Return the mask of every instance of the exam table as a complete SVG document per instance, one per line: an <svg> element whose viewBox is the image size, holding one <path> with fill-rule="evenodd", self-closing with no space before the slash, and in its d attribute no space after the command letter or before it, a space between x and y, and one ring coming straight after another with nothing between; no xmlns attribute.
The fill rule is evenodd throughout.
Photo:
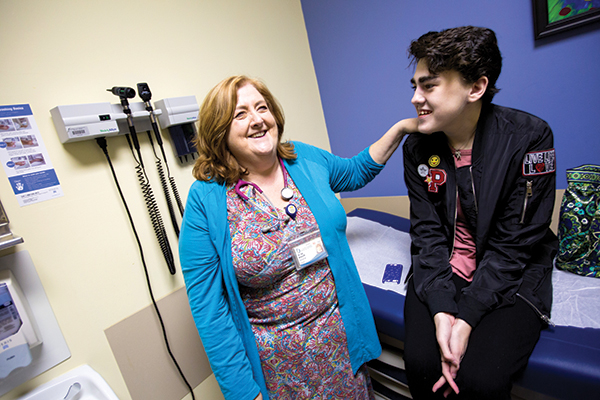
<svg viewBox="0 0 600 400"><path fill-rule="evenodd" d="M369 363L374 389L380 398L393 400L410 398L401 357L405 330L403 311L405 298L402 289L407 272L410 267L410 239L407 233L410 226L409 220L383 212L365 209L356 209L349 213L347 235L374 317L384 350L382 357ZM592 293L588 299L579 299L584 303L590 303L590 298L595 300L585 312L578 310L577 315L592 313L591 321L575 321L578 326L558 325L543 330L525 371L514 384L513 395L514 399L548 400L553 399L576 400L600 399L600 324L595 322L600 320L600 295L600 279L577 276L567 272L557 270L552 274L555 285L552 320L559 309L567 320L566 324L571 324L569 314L576 314L561 306L570 304L578 291ZM391 264L402 264L402 276L384 277L384 268ZM561 277L576 282L564 289L562 282L557 286L554 273ZM391 244L385 243L385 238L396 234ZM393 250L399 247L402 251L396 255ZM580 289L581 284L592 288ZM375 253L365 254L371 250Z"/></svg>

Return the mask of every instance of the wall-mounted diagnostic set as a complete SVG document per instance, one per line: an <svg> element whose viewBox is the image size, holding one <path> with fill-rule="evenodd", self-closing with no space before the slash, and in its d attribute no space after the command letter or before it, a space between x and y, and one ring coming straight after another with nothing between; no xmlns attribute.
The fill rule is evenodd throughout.
<svg viewBox="0 0 600 400"><path fill-rule="evenodd" d="M170 246L150 183L146 173L137 132L146 132L152 148L155 163L167 204L173 228L177 236L180 234L175 209L183 216L183 206L174 179L170 173L158 123L169 130L172 144L177 157L183 162L189 155L193 160L196 150L192 143L196 133L195 124L198 118L199 108L195 96L188 96L163 99L155 102L155 108L150 102L152 94L147 83L137 83L137 92L142 102L130 102L136 95L136 91L133 87L116 86L106 90L119 97L119 104L98 103L58 106L50 110L51 115L60 140L63 144L86 140L95 139L108 157L106 146L106 138L124 136L130 146L136 165L136 172L152 224L159 244L170 272L175 275L175 264ZM158 144L160 155L155 151L154 140Z"/></svg>
<svg viewBox="0 0 600 400"><path fill-rule="evenodd" d="M66 143L94 139L98 137L111 137L128 132L127 117L121 104L106 103L96 103L58 106L50 110L51 115L59 137L62 143ZM191 142L195 133L194 123L197 122L199 109L195 96L184 96L159 100L154 103L156 109L151 113L157 116L161 127L168 130L178 158L183 161L189 156L193 158L196 151ZM146 131L150 129L149 113L144 102L133 102L128 105L132 112L131 116L138 131ZM140 96L144 93L149 93L149 90L140 92ZM124 91L121 95L127 95Z"/></svg>

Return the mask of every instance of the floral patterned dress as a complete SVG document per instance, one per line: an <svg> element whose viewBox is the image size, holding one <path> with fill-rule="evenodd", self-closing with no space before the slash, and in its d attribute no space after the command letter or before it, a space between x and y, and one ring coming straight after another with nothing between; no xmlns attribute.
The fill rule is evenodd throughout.
<svg viewBox="0 0 600 400"><path fill-rule="evenodd" d="M333 276L326 258L300 270L296 269L288 243L299 232L316 226L316 220L289 176L286 183L294 192L294 196L290 202L298 208L295 219L290 218L284 211L273 206L250 185L240 189L248 196L248 200L242 199L231 186L227 192L228 219L232 241L233 263L243 299L257 343L270 399L374 399L366 366L362 366L355 376L352 371L347 345L346 335L338 304Z"/></svg>

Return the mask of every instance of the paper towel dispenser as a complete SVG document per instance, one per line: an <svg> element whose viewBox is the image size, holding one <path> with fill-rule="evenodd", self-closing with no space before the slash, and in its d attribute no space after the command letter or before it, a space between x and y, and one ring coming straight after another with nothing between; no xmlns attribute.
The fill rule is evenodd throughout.
<svg viewBox="0 0 600 400"><path fill-rule="evenodd" d="M36 323L32 316L31 310L27 301L18 283L10 270L0 271L0 379L6 378L14 369L27 366L31 363L32 358L30 349L42 343L42 338Z"/></svg>

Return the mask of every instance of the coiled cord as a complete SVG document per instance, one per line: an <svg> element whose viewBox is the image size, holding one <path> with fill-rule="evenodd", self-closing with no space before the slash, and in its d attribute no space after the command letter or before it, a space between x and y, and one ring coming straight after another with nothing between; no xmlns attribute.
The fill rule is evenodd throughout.
<svg viewBox="0 0 600 400"><path fill-rule="evenodd" d="M125 135L133 157L137 164L136 170L151 221L162 252L170 272L173 276L176 272L175 265L166 233L160 215L143 163L141 151L135 127L131 109L127 99L135 96L135 90L128 87L114 87L110 91L119 96L123 110L127 117L127 121L130 133ZM136 158L136 151L138 156Z"/></svg>
<svg viewBox="0 0 600 400"><path fill-rule="evenodd" d="M180 232L169 191L169 187L166 180L161 160L156 153L152 137L150 131L147 131L147 133L151 146L155 159L155 162L161 183L161 185L167 204L171 221L176 234L178 237ZM174 190L174 195L177 201L178 195ZM166 164L166 158L165 160L165 166ZM173 179L170 176L169 179ZM173 181L172 185L175 183ZM163 156L164 158L164 151ZM168 171L168 164L167 169Z"/></svg>
<svg viewBox="0 0 600 400"><path fill-rule="evenodd" d="M169 179L174 197L178 206L181 216L183 216L184 210L183 204L182 202L176 186L174 178L169 175Z"/></svg>
<svg viewBox="0 0 600 400"><path fill-rule="evenodd" d="M136 166L136 171L146 205L151 221L156 237L168 267L171 274L175 274L176 272L173 254L171 250L162 219L160 215L156 201L151 187L143 166L139 162Z"/></svg>
<svg viewBox="0 0 600 400"><path fill-rule="evenodd" d="M167 170L167 174L173 194L181 216L183 216L184 211L184 207L180 197L178 191L175 180L171 175L163 145L162 144L162 140L158 142ZM157 125L152 123L152 125L155 134L159 139L160 135Z"/></svg>
<svg viewBox="0 0 600 400"><path fill-rule="evenodd" d="M173 227L175 231L178 237L180 231L177 222L173 206L169 192L169 187L166 180L161 160L157 158L155 162L156 166L160 179L162 188L164 193L168 208ZM177 198L177 196L174 192L175 198Z"/></svg>

